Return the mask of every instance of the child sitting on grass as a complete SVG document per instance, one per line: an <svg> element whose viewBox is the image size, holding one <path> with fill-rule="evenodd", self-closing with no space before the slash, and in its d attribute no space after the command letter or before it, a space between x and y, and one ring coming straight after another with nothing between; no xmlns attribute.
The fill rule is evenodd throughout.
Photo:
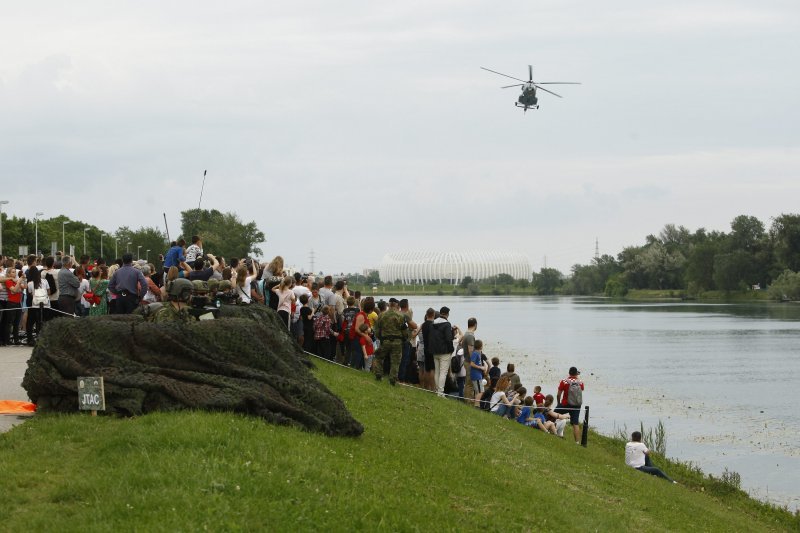
<svg viewBox="0 0 800 533"><path fill-rule="evenodd" d="M543 407L537 407L534 412L533 418L535 422L534 427L539 429L548 433L556 434L556 425L552 421L548 421L545 416Z"/></svg>
<svg viewBox="0 0 800 533"><path fill-rule="evenodd" d="M529 396L524 399L524 407L521 408L519 414L516 418L517 422L530 427L535 427L536 420L533 416L532 408L533 402L533 398Z"/></svg>

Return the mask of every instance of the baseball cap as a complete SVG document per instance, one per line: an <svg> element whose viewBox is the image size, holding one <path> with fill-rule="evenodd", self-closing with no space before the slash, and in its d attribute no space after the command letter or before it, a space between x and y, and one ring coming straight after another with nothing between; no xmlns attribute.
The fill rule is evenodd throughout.
<svg viewBox="0 0 800 533"><path fill-rule="evenodd" d="M575 375L579 375L580 373L576 367L572 366L569 370L569 375L573 376Z"/></svg>

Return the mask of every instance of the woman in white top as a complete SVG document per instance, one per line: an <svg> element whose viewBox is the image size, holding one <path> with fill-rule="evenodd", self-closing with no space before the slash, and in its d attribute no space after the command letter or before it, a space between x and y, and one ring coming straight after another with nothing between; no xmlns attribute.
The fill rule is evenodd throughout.
<svg viewBox="0 0 800 533"><path fill-rule="evenodd" d="M30 296L30 303L26 323L26 344L30 346L34 346L34 339L40 332L43 318L42 313L39 309L41 303L46 308L50 308L50 303L49 294L50 288L46 279L42 277L41 271L37 267L33 267L28 270L28 278L27 291Z"/></svg>
<svg viewBox="0 0 800 533"><path fill-rule="evenodd" d="M84 293L91 291L90 285L90 281L86 279L85 272L82 267L75 268L75 274L81 282L78 288L78 301L82 304L79 306L76 305L76 311L80 312L80 316L88 316L91 303L83 297Z"/></svg>
<svg viewBox="0 0 800 533"><path fill-rule="evenodd" d="M240 264L236 270L236 277L234 287L235 295L240 298L241 302L247 304L251 303L251 297L250 293L251 289L252 276L248 276L248 270L245 264Z"/></svg>
<svg viewBox="0 0 800 533"><path fill-rule="evenodd" d="M290 326L289 319L291 315L291 308L296 298L294 291L292 291L292 286L294 282L294 278L291 276L285 276L279 285L271 290L278 296L278 307L277 312L283 322L287 326L287 330Z"/></svg>

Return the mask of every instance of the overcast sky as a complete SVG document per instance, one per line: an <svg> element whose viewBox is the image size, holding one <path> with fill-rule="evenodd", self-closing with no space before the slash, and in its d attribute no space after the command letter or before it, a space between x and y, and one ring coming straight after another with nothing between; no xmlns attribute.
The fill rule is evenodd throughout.
<svg viewBox="0 0 800 533"><path fill-rule="evenodd" d="M0 198L11 201L3 210L17 216L66 214L112 231L120 226L162 226L165 211L174 237L182 210L197 207L203 170L209 170L202 207L237 212L244 221L254 220L267 237L265 256L281 255L295 268L308 268L312 248L318 269L349 272L377 265L386 252L416 249L459 250L476 248L522 251L537 271L544 262L567 273L572 264L590 262L598 238L601 253L617 254L626 245L637 245L669 223L727 231L738 214L754 215L769 225L771 216L800 211L800 70L800 3L792 1L577 2L573 1L233 2L4 2L0 12ZM531 63L536 81L580 81L583 85L551 87L565 98L542 94L539 109L525 114L513 106L519 89L499 89L512 81L479 69L483 66L524 78Z"/></svg>

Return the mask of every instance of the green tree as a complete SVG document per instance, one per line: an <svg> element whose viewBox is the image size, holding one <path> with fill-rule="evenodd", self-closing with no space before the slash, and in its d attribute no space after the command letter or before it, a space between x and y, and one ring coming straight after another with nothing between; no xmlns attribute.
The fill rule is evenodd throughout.
<svg viewBox="0 0 800 533"><path fill-rule="evenodd" d="M535 273L533 277L533 284L536 288L538 295L551 295L555 294L556 290L562 286L563 282L563 275L557 269L551 268L542 268L538 274Z"/></svg>
<svg viewBox="0 0 800 533"><path fill-rule="evenodd" d="M800 215L796 214L783 214L774 218L770 230L770 234L774 244L774 253L779 267L783 269L788 269L796 272L800 271Z"/></svg>
<svg viewBox="0 0 800 533"><path fill-rule="evenodd" d="M505 273L501 273L496 276L496 281L498 285L513 285L515 279L509 274Z"/></svg>
<svg viewBox="0 0 800 533"><path fill-rule="evenodd" d="M762 246L765 235L764 226L762 222L755 217L751 216L739 215L731 223L730 245L735 249L748 251L754 253Z"/></svg>
<svg viewBox="0 0 800 533"><path fill-rule="evenodd" d="M716 255L714 259L714 282L718 289L726 291L740 290L749 286L752 282L752 269L751 256L745 250L737 250L730 253Z"/></svg>
<svg viewBox="0 0 800 533"><path fill-rule="evenodd" d="M474 283L473 277L469 276L464 276L461 281L459 285L462 289L466 289L470 285Z"/></svg>
<svg viewBox="0 0 800 533"><path fill-rule="evenodd" d="M769 288L768 291L770 298L781 301L785 299L794 300L800 300L800 273L793 272L790 270L786 270L778 276Z"/></svg>
<svg viewBox="0 0 800 533"><path fill-rule="evenodd" d="M107 257L111 257L114 254L113 239L119 239L118 254L121 257L128 249L135 259L147 259L153 263L157 263L158 255L165 253L169 244L166 240L166 234L157 228L149 227L145 227L133 230L126 226L122 226L112 235L110 241L105 241L104 252ZM113 244L109 249L108 244Z"/></svg>
<svg viewBox="0 0 800 533"><path fill-rule="evenodd" d="M688 289L694 294L714 288L714 259L718 251L718 246L712 242L708 241L694 246L687 260L685 274Z"/></svg>
<svg viewBox="0 0 800 533"><path fill-rule="evenodd" d="M192 209L181 212L181 220L182 236L188 243L193 235L197 235L202 238L205 250L216 255L227 258L234 257L243 257L252 254L261 255L262 251L258 244L265 241L265 235L259 230L254 222L243 223L236 214L227 212L223 213L217 210Z"/></svg>
<svg viewBox="0 0 800 533"><path fill-rule="evenodd" d="M624 278L624 274L619 273L612 276L606 282L604 290L604 294L609 297L616 298L622 298L627 294L628 290Z"/></svg>

